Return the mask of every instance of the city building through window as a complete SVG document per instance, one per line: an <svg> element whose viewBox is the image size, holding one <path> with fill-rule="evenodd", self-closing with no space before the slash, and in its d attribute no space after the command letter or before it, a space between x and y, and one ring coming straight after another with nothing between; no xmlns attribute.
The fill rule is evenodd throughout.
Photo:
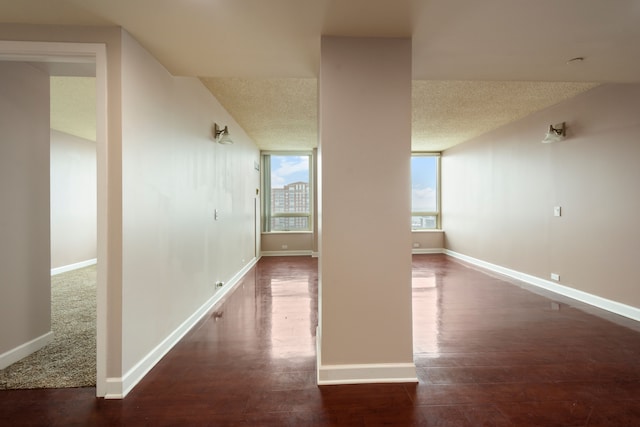
<svg viewBox="0 0 640 427"><path fill-rule="evenodd" d="M263 155L263 219L262 226L264 232L311 231L312 227L311 190L311 154L276 154L272 153Z"/></svg>

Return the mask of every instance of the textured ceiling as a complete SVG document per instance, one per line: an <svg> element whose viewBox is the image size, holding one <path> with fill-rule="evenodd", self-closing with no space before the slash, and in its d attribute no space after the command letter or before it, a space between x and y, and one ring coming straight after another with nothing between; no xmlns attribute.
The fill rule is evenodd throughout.
<svg viewBox="0 0 640 427"><path fill-rule="evenodd" d="M414 151L441 151L489 131L524 117L532 113L572 97L595 86L591 83L525 82L449 81L413 81L412 90L413 105L412 130L412 147ZM540 129L542 136L546 129Z"/></svg>
<svg viewBox="0 0 640 427"><path fill-rule="evenodd" d="M414 80L412 86L412 150L417 151L441 151L486 132L574 96L596 85L592 83L460 81L428 81ZM317 79L252 79L230 78L201 78L203 82L253 139L260 142L260 147L265 150L283 150L310 149L317 146Z"/></svg>
<svg viewBox="0 0 640 427"><path fill-rule="evenodd" d="M96 83L94 77L67 77L51 76L50 81L51 100L50 105L51 128L63 132L93 141L96 141Z"/></svg>
<svg viewBox="0 0 640 427"><path fill-rule="evenodd" d="M192 0L177 1L161 0L0 0L0 22L15 23L122 26L138 40L173 74L200 77L262 149L307 148L317 139L315 85L320 59L320 39L322 35L371 37L411 37L413 46L414 111L413 116L414 149L438 150L555 103L591 87L591 82L637 82L640 78L640 56L636 53L640 38L640 0L483 0ZM567 60L578 56L586 58L581 63L567 64ZM582 84L555 82L587 82Z"/></svg>
<svg viewBox="0 0 640 427"><path fill-rule="evenodd" d="M317 80L309 78L305 79L251 79L229 78L201 78L202 81L254 141L260 141L260 147L264 150L308 150L317 146Z"/></svg>

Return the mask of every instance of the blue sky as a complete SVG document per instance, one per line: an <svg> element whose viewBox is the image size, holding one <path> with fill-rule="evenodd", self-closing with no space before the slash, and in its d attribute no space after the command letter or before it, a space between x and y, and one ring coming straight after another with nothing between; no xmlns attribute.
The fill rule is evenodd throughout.
<svg viewBox="0 0 640 427"><path fill-rule="evenodd" d="M285 185L295 182L309 182L309 156L287 156L271 155L271 184L272 188L281 188Z"/></svg>
<svg viewBox="0 0 640 427"><path fill-rule="evenodd" d="M437 162L438 158L434 156L413 156L411 162L412 188L412 211L436 211L437 205Z"/></svg>

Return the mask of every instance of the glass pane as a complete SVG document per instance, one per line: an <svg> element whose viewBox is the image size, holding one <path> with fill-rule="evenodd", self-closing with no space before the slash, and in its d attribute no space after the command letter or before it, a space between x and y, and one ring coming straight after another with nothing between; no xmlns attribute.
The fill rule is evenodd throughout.
<svg viewBox="0 0 640 427"><path fill-rule="evenodd" d="M435 229L437 225L437 217L434 215L427 215L423 216L412 216L412 230L429 229Z"/></svg>
<svg viewBox="0 0 640 427"><path fill-rule="evenodd" d="M276 231L306 231L310 229L308 217L271 217L271 230Z"/></svg>
<svg viewBox="0 0 640 427"><path fill-rule="evenodd" d="M412 187L412 212L438 212L437 199L437 166L438 156L412 156L411 163Z"/></svg>
<svg viewBox="0 0 640 427"><path fill-rule="evenodd" d="M310 210L309 165L309 155L270 155L271 166L271 215L271 231L310 230L309 217ZM282 213L304 213L308 216L279 218L275 216Z"/></svg>

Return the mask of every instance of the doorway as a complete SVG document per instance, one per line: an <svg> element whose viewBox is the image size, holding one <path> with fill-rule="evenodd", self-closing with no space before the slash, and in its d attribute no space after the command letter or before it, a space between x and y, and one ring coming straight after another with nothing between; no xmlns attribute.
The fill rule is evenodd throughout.
<svg viewBox="0 0 640 427"><path fill-rule="evenodd" d="M96 83L96 154L97 176L97 237L96 241L97 279L96 342L96 395L100 397L105 396L107 389L107 373L106 368L108 353L106 332L107 318L107 274L109 265L107 255L107 151L107 89L106 46L102 44L76 43L19 42L0 41L0 61L14 61L34 63L40 63L52 73L58 73L65 69L94 68Z"/></svg>

